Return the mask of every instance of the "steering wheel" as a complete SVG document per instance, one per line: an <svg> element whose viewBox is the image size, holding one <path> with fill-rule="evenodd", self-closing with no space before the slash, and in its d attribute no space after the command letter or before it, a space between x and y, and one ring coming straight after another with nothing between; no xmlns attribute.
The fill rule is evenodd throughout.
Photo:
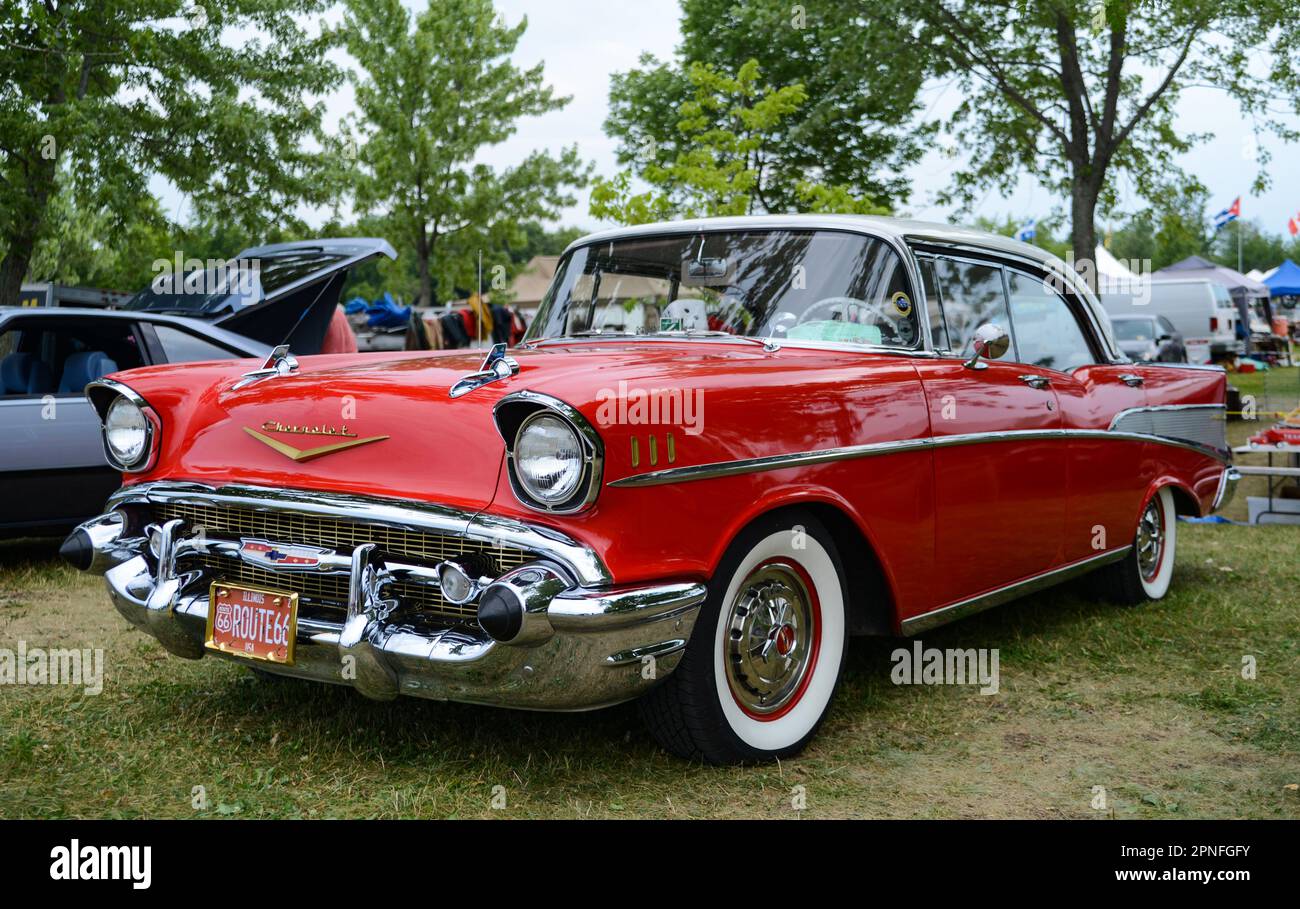
<svg viewBox="0 0 1300 909"><path fill-rule="evenodd" d="M860 324L871 325L881 330L884 340L891 340L889 336L900 345L910 347L916 339L916 328L910 316L890 312L883 303L869 303L860 299L847 296L832 296L815 302L804 311L795 324L800 325L813 320L812 314L820 310L836 306L844 307L843 315L847 316L856 309L862 310L867 317L854 320Z"/></svg>

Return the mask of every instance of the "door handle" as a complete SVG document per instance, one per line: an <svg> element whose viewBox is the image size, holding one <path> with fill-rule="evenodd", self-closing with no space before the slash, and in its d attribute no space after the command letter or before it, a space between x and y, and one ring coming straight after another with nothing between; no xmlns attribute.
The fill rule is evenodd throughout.
<svg viewBox="0 0 1300 909"><path fill-rule="evenodd" d="M1034 374L1025 374L1018 377L1022 382L1031 387L1037 389L1042 389L1046 388L1051 384L1049 378L1045 376Z"/></svg>
<svg viewBox="0 0 1300 909"><path fill-rule="evenodd" d="M1144 385L1144 377L1134 374L1125 373L1118 376L1119 380L1131 387L1138 387Z"/></svg>

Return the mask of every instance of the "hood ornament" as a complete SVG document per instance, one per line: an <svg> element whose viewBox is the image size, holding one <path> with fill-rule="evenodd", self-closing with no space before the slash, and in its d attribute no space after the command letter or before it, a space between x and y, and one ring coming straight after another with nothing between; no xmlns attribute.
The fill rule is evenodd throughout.
<svg viewBox="0 0 1300 909"><path fill-rule="evenodd" d="M506 354L507 346L504 342L492 345L482 364L479 371L465 376L452 385L448 395L453 399L464 395L484 385L516 375L520 369L518 362Z"/></svg>
<svg viewBox="0 0 1300 909"><path fill-rule="evenodd" d="M288 344L283 344L274 348L261 368L244 374L238 382L233 386L232 390L237 390L255 383L263 379L278 376L288 376L299 369L299 363L291 353Z"/></svg>

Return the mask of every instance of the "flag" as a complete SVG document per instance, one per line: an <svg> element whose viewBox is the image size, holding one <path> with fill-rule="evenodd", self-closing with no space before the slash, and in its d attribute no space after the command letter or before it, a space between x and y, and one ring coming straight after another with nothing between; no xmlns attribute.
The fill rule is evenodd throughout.
<svg viewBox="0 0 1300 909"><path fill-rule="evenodd" d="M1031 242L1036 236L1036 219L1031 218L1025 222L1025 224L1017 230L1013 236L1017 240L1023 242Z"/></svg>
<svg viewBox="0 0 1300 909"><path fill-rule="evenodd" d="M1300 233L1300 221L1297 220L1297 217L1292 217L1288 223L1288 228L1290 233L1293 237Z"/></svg>
<svg viewBox="0 0 1300 909"><path fill-rule="evenodd" d="M1241 198L1237 197L1231 206L1219 212L1214 218L1214 225L1216 230L1220 229L1241 216Z"/></svg>

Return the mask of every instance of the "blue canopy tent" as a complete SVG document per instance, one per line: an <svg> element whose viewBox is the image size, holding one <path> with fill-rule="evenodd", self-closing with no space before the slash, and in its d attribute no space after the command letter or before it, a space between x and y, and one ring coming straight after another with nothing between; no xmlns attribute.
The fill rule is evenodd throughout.
<svg viewBox="0 0 1300 909"><path fill-rule="evenodd" d="M1300 266L1290 259L1286 259L1269 278L1263 282L1268 288L1271 297L1292 296L1300 296Z"/></svg>

